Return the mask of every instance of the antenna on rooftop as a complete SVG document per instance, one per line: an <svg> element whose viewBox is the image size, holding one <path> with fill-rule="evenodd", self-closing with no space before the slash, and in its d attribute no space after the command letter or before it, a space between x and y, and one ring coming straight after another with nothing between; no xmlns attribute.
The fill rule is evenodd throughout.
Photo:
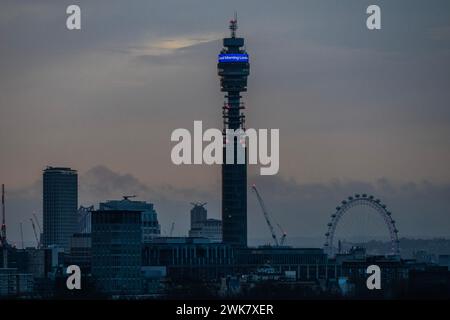
<svg viewBox="0 0 450 320"><path fill-rule="evenodd" d="M235 11L234 16L234 20L233 18L230 22L230 26L229 28L231 31L231 37L234 38L236 37L236 30L238 29L237 20L237 11Z"/></svg>

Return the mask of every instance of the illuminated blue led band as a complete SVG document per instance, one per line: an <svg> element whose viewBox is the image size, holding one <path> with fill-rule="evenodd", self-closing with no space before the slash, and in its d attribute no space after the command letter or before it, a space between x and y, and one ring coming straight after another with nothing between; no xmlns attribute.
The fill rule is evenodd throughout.
<svg viewBox="0 0 450 320"><path fill-rule="evenodd" d="M219 54L218 59L219 62L247 62L249 61L249 57L248 54Z"/></svg>

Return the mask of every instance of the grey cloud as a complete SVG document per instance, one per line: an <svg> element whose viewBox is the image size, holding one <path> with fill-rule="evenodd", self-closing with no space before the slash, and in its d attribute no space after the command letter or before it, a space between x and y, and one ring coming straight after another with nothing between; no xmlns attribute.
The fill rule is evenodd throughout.
<svg viewBox="0 0 450 320"><path fill-rule="evenodd" d="M80 203L96 204L100 201L110 199L118 199L125 195L151 196L153 191L133 176L129 174L120 174L115 172L104 166L99 165L89 170L81 176L79 184L80 188Z"/></svg>
<svg viewBox="0 0 450 320"><path fill-rule="evenodd" d="M415 182L394 182L385 178L372 182L344 180L334 180L327 183L299 183L293 179L279 177L249 176L249 183L255 183L263 197L270 214L276 222L283 226L288 235L288 242L297 245L321 245L329 218L340 201L356 193L367 193L379 198L386 204L392 212L402 236L429 237L445 236L450 233L449 207L450 203L450 184L437 185L427 181ZM138 199L154 202L163 230L167 230L172 222L176 222L176 233L180 235L187 234L189 219L190 202L195 201L208 202L209 215L220 219L220 186L214 186L210 188L180 188L169 185L147 185L131 174L121 174L103 166L97 166L79 175L80 205L98 205L99 202L111 199L119 199L123 195L137 194ZM18 223L23 220L27 225L32 212L41 212L41 182L37 181L32 187L8 191L8 218L9 236L18 242ZM249 235L252 243L268 242L270 238L266 224L255 197L249 187L248 193ZM379 237L383 230L372 229L384 226L375 220L379 218L374 214L375 225L363 226L370 236ZM352 224L344 224L344 228L340 232L340 237L345 237L347 232L354 232ZM32 242L31 228L25 232L26 241Z"/></svg>
<svg viewBox="0 0 450 320"><path fill-rule="evenodd" d="M202 34L227 35L227 21L236 8L239 15L239 33L245 35L252 66L246 98L248 126L258 128L281 128L281 174L292 179L254 177L271 208L292 235L314 236L322 233L330 212L342 198L357 191L377 194L398 214L399 228L407 234L448 234L448 164L450 160L449 137L449 43L447 39L450 5L449 1L379 1L383 11L383 30L372 34L364 28L365 8L371 1L279 1L275 7L272 2L252 1L177 1L127 1L80 1L84 24L80 33L65 30L65 8L70 1L42 1L3 1L0 13L0 109L1 179L18 187L10 193L11 235L17 234L19 221L40 208L40 183L28 188L39 175L40 169L49 162L66 162L86 173L80 176L80 200L88 204L132 193L155 203L165 226L177 220L179 234L186 231L190 200L207 201L212 215L218 217L221 208L216 176L173 167L170 162L170 131L179 127L190 128L193 120L203 120L211 126L221 126L220 109L222 101L216 70L216 57L221 42L209 42L174 50L172 54L132 56L131 51L153 45L159 40L180 38L203 40ZM249 192L250 237L266 236L268 231L252 196ZM89 170L97 162L113 168L125 168L130 174L120 174L101 166ZM374 181L379 176L387 176L386 180ZM431 182L418 182L424 177ZM331 181L315 184L310 181ZM398 180L415 182L393 183Z"/></svg>

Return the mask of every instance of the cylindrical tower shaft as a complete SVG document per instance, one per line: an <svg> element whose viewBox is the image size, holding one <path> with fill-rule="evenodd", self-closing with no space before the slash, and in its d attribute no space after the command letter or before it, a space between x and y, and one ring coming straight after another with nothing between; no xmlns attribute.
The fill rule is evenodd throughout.
<svg viewBox="0 0 450 320"><path fill-rule="evenodd" d="M233 137L233 141L227 141L227 130L236 130L240 129L245 130L245 117L242 111L245 109L244 105L241 101L241 92L247 92L247 78L249 74L249 62L248 55L243 48L245 39L236 37L237 22L236 18L230 21L231 37L223 39L223 48L219 55L218 72L221 82L221 91L226 92L223 110L223 119L224 125L223 132L225 145L230 142L234 147L233 163L226 163L226 150L224 147L224 163L222 166L222 213L223 235L223 242L235 246L243 247L247 246L247 162L245 158L244 163L238 163L237 158L237 144L242 142Z"/></svg>
<svg viewBox="0 0 450 320"><path fill-rule="evenodd" d="M3 257L2 262L2 267L4 268L8 268L8 250L7 246L6 227L6 222L5 201L5 187L3 183L2 185L2 215L1 236L2 256Z"/></svg>
<svg viewBox="0 0 450 320"><path fill-rule="evenodd" d="M5 187L3 183L2 186L2 216L1 235L1 241L2 245L5 244L6 244L6 225L5 200Z"/></svg>

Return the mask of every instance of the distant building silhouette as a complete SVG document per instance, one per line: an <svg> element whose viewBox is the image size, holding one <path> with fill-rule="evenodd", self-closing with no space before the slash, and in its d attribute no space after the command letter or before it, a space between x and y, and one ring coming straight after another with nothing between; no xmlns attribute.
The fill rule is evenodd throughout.
<svg viewBox="0 0 450 320"><path fill-rule="evenodd" d="M167 275L170 279L182 282L188 280L213 280L228 275L240 275L253 273L263 266L269 266L279 273L290 272L291 277L299 281L326 281L329 276L333 276L335 271L335 265L328 265L327 255L319 248L262 247L254 248L241 248L223 243L213 242L205 238L179 237L163 237L154 239L152 243L143 245L143 266L166 266Z"/></svg>
<svg viewBox="0 0 450 320"><path fill-rule="evenodd" d="M70 240L72 236L77 230L78 185L77 171L69 168L55 167L47 167L43 173L43 245L46 247L52 245L62 247L68 252L70 248Z"/></svg>
<svg viewBox="0 0 450 320"><path fill-rule="evenodd" d="M212 242L205 238L175 237L160 237L143 246L143 266L162 266L166 268L168 278L181 282L190 280L207 280L217 279L221 275L233 272L233 247L224 243Z"/></svg>
<svg viewBox="0 0 450 320"><path fill-rule="evenodd" d="M214 242L222 242L222 224L221 220L215 219L207 219L207 211L205 207L206 203L192 203L194 207L191 210L191 226L189 232L189 237L203 237L208 239Z"/></svg>

